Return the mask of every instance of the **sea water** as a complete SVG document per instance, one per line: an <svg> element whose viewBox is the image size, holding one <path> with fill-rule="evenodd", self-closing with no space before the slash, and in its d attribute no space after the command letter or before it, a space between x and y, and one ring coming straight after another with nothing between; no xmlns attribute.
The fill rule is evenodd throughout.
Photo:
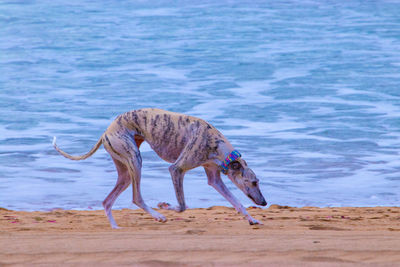
<svg viewBox="0 0 400 267"><path fill-rule="evenodd" d="M66 159L58 154L51 145L52 138L57 135L59 147L72 154L84 154L91 148L114 118L122 112L147 107L155 107L196 116L207 120L220 130L241 153L261 181L260 187L269 203L297 206L357 206L400 205L400 5L398 1L294 1L82 1L16 0L0 2L0 206L14 210L83 209L97 209L115 184L117 176L112 160L102 148L88 160L77 162ZM167 164L159 158L145 143L141 149L143 159L142 190L145 201L153 207L160 201L176 202ZM230 205L208 183L203 169L198 168L187 173L183 182L188 207L206 207L214 205ZM133 208L132 191L129 187L116 202L115 208ZM223 180L244 205L252 205L251 201L224 176Z"/></svg>

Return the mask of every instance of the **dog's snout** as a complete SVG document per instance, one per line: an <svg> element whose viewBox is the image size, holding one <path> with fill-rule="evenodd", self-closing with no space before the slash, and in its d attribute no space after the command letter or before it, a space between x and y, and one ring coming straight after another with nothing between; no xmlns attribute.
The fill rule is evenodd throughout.
<svg viewBox="0 0 400 267"><path fill-rule="evenodd" d="M254 203L261 206L266 206L267 204L266 200L261 195L262 199L255 199L252 195L248 194L246 195L252 200L253 200Z"/></svg>
<svg viewBox="0 0 400 267"><path fill-rule="evenodd" d="M263 198L259 200L258 203L255 203L262 206L266 206L267 204L267 203L264 197L261 197Z"/></svg>

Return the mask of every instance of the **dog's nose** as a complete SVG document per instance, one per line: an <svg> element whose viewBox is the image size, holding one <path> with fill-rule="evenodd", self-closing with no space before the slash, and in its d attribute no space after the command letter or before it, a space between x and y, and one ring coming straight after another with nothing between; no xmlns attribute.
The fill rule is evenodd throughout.
<svg viewBox="0 0 400 267"><path fill-rule="evenodd" d="M263 196L259 204L259 205L264 206L268 205L267 204L267 203L264 197Z"/></svg>

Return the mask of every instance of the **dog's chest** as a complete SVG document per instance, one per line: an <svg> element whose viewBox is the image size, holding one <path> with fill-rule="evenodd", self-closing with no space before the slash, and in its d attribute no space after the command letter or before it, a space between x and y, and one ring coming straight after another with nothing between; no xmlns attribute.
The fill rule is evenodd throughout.
<svg viewBox="0 0 400 267"><path fill-rule="evenodd" d="M184 148L184 147L185 146L177 144L179 145L174 144L174 142L167 142L160 141L156 142L149 142L150 145L152 149L156 152L159 157L168 162L172 163L176 161Z"/></svg>

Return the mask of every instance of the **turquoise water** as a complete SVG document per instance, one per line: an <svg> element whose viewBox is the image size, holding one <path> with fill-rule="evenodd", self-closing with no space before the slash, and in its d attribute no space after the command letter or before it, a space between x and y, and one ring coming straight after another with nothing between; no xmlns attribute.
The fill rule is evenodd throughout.
<svg viewBox="0 0 400 267"><path fill-rule="evenodd" d="M1 1L0 7L0 207L20 210L45 210L55 208L92 209L101 208L101 202L112 189L116 180L116 171L107 153L102 149L86 161L76 162L65 159L54 151L51 145L52 136L57 136L59 146L71 154L82 154L88 151L113 119L122 112L145 107L155 107L194 115L207 120L223 132L241 153L261 180L261 188L268 202L295 206L314 205L319 206L400 205L400 4L395 1L113 1L44 1ZM154 207L159 201L176 202L167 164L157 157L147 144L142 149L143 165L142 190L145 200ZM187 173L184 184L188 207L207 207L213 205L230 205L207 182L203 170L197 169ZM116 208L133 207L130 187L115 204ZM227 181L234 194L246 205L252 204L233 184Z"/></svg>

